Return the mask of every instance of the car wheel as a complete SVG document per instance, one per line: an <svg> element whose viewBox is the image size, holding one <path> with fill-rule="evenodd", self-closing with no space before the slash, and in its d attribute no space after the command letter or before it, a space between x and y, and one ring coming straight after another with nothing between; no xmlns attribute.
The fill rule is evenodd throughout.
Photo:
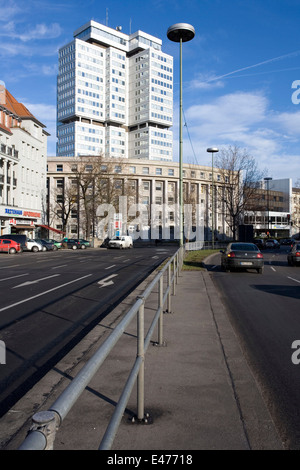
<svg viewBox="0 0 300 470"><path fill-rule="evenodd" d="M58 247L54 245L53 249L54 251L58 250Z"/></svg>
<svg viewBox="0 0 300 470"><path fill-rule="evenodd" d="M86 249L86 246L85 245L81 245L81 249Z"/></svg>
<svg viewBox="0 0 300 470"><path fill-rule="evenodd" d="M47 251L47 248L44 246L43 245L42 251Z"/></svg>
<svg viewBox="0 0 300 470"><path fill-rule="evenodd" d="M257 271L257 273L262 274L263 272L263 268L258 268Z"/></svg>
<svg viewBox="0 0 300 470"><path fill-rule="evenodd" d="M15 254L16 253L16 249L15 248L11 248L9 251L9 254Z"/></svg>
<svg viewBox="0 0 300 470"><path fill-rule="evenodd" d="M75 245L73 245L72 248L73 250L77 250L77 246Z"/></svg>
<svg viewBox="0 0 300 470"><path fill-rule="evenodd" d="M38 250L38 249L35 245L32 249L32 252L37 252Z"/></svg>

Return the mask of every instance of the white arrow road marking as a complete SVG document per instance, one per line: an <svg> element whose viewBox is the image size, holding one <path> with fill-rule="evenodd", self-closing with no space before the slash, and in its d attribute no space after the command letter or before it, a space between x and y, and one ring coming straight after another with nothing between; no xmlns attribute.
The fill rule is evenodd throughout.
<svg viewBox="0 0 300 470"><path fill-rule="evenodd" d="M44 278L42 278L35 280L31 281L27 281L17 286L14 286L13 289L16 288L23 287L21 286L26 286L28 285L37 283L44 280L58 276L60 276L60 274L53 274L55 275L48 276Z"/></svg>
<svg viewBox="0 0 300 470"><path fill-rule="evenodd" d="M98 282L99 286L100 284L100 288L104 287L108 287L106 286L110 285L114 284L114 281L110 280L113 278L119 275L117 274L111 274L113 275L109 276L106 278L99 281Z"/></svg>
<svg viewBox="0 0 300 470"><path fill-rule="evenodd" d="M18 305L29 301L33 299L44 295L61 288L78 281L88 277L93 275L91 274L89 274L84 276L68 282L43 292L23 300L17 302L13 304L7 306L0 309L0 312L11 308Z"/></svg>

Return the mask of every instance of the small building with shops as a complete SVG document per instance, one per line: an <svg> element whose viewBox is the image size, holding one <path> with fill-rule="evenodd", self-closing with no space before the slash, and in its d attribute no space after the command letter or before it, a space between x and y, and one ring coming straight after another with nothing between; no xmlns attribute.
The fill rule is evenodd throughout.
<svg viewBox="0 0 300 470"><path fill-rule="evenodd" d="M43 217L46 198L46 180L47 138L49 134L45 131L45 127L22 103L18 102L6 88L4 82L0 81L0 234L18 233L26 235L30 238L35 238L35 233L43 222Z"/></svg>

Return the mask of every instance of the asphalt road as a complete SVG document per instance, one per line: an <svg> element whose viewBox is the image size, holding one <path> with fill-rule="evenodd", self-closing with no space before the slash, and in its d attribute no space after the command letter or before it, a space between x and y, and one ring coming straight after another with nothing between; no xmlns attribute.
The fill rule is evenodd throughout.
<svg viewBox="0 0 300 470"><path fill-rule="evenodd" d="M176 251L176 247L169 246L151 247L138 247L128 250L87 249L83 250L60 250L55 252L23 253L14 255L0 254L0 287L1 291L0 310L0 338L6 345L6 364L0 364L0 417L4 414L61 358L103 318L165 259Z"/></svg>
<svg viewBox="0 0 300 470"><path fill-rule="evenodd" d="M239 338L252 369L260 385L272 416L277 427L287 448L292 449L300 449L300 320L300 268L287 266L287 251L281 247L281 251L263 251L265 263L264 274L258 274L254 271L225 273L221 272L219 264L220 260L217 254L213 259L213 264L209 267L215 284L222 294L232 323ZM296 349L291 345L299 339L299 345Z"/></svg>

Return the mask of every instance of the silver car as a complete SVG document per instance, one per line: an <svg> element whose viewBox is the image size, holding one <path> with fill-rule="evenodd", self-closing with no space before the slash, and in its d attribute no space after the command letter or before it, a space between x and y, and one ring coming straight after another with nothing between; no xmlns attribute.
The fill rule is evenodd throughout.
<svg viewBox="0 0 300 470"><path fill-rule="evenodd" d="M227 246L226 250L221 250L221 269L227 272L237 269L255 269L259 273L263 273L264 263L263 255L255 244L251 243L237 242L232 242Z"/></svg>

